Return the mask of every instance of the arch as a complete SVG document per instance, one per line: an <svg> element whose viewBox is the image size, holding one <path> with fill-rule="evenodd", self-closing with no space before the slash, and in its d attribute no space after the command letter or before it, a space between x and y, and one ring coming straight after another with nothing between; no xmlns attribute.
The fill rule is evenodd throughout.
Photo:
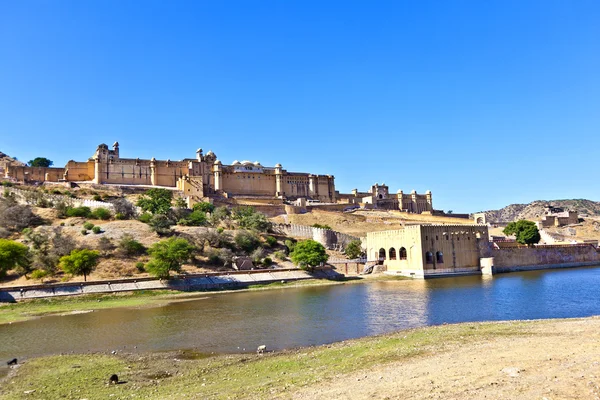
<svg viewBox="0 0 600 400"><path fill-rule="evenodd" d="M484 224L484 220L483 217L478 217L476 220L476 224Z"/></svg>
<svg viewBox="0 0 600 400"><path fill-rule="evenodd" d="M393 247L389 249L389 260L396 260L396 252L395 247L394 249Z"/></svg>
<svg viewBox="0 0 600 400"><path fill-rule="evenodd" d="M443 253L441 251L437 251L439 252L436 252L436 261L439 265L440 264L444 263L443 257Z"/></svg>
<svg viewBox="0 0 600 400"><path fill-rule="evenodd" d="M386 259L386 255L385 250L384 248L380 248L379 251L378 256L379 260L384 260Z"/></svg>
<svg viewBox="0 0 600 400"><path fill-rule="evenodd" d="M401 247L399 251L399 259L402 260L407 260L407 252L405 248L403 247Z"/></svg>
<svg viewBox="0 0 600 400"><path fill-rule="evenodd" d="M433 253L428 251L425 255L426 263L427 264L433 264Z"/></svg>

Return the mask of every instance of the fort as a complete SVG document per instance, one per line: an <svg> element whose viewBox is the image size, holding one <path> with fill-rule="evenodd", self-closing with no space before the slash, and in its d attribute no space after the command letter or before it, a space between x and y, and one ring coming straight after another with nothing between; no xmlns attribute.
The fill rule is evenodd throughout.
<svg viewBox="0 0 600 400"><path fill-rule="evenodd" d="M412 213L433 213L432 193L417 194L416 190L407 195L401 190L392 195L386 185L374 184L368 192L360 192L356 189L350 194L341 194L335 189L334 175L321 175L302 172L289 172L280 164L270 167L264 166L257 161L235 161L229 165L223 164L211 150L204 154L202 149L197 149L195 158L187 158L179 161L131 158L120 158L119 142L115 142L111 149L105 144L100 144L92 156L86 161L70 161L62 168L39 168L13 163L2 163L4 178L24 183L67 182L138 187L165 187L180 191L192 204L205 198L242 198L294 200L305 199L311 202L330 204L368 205L373 208L394 209Z"/></svg>

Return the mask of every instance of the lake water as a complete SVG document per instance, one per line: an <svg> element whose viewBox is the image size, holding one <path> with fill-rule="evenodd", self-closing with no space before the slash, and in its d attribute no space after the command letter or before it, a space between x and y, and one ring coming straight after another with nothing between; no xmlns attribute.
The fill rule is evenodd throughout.
<svg viewBox="0 0 600 400"><path fill-rule="evenodd" d="M145 309L110 309L75 315L46 317L30 321L0 326L0 360L58 353L120 350L155 351L179 349L194 349L200 352L218 353L254 351L258 345L265 344L271 350L321 344L415 327L470 321L580 317L600 314L600 267L527 272L498 275L493 278L475 276L416 281L371 282L354 284L221 294L200 294L198 299Z"/></svg>

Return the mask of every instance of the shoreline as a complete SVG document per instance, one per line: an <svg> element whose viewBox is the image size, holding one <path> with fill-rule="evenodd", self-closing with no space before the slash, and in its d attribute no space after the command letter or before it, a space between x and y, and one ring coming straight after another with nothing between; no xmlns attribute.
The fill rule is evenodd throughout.
<svg viewBox="0 0 600 400"><path fill-rule="evenodd" d="M223 295L251 291L271 290L293 288L309 286L323 286L349 284L368 282L406 280L407 278L381 275L383 276L353 277L347 277L340 280L310 279L286 282L257 283L244 288L221 290L188 291L166 290L127 291L111 293L90 294L21 300L15 303L0 303L0 325L16 323L48 316L94 311L103 309L122 308L160 307L171 303L183 301L192 301L199 297L210 295Z"/></svg>
<svg viewBox="0 0 600 400"><path fill-rule="evenodd" d="M24 392L34 390L27 398L47 398L72 397L94 399L112 396L147 398L304 398L421 398L440 397L461 399L482 398L536 398L591 397L600 390L594 380L600 374L599 353L597 345L600 317L594 316L585 318L505 321L451 324L417 328L323 345L286 350L264 354L237 354L207 355L188 350L145 353L101 353L47 356L27 360L18 368L10 369L8 376L0 379L0 395L20 399ZM108 377L115 372L124 383L120 385L107 385Z"/></svg>

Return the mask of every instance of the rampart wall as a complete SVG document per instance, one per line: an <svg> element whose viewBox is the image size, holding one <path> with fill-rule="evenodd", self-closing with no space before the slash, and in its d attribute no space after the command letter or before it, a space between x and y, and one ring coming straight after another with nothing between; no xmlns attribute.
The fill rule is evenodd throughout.
<svg viewBox="0 0 600 400"><path fill-rule="evenodd" d="M328 249L343 250L347 244L354 240L360 240L359 238L339 232L333 230L293 224L278 224L274 226L275 230L288 236L312 239L320 243Z"/></svg>
<svg viewBox="0 0 600 400"><path fill-rule="evenodd" d="M496 272L506 272L527 269L534 269L552 266L579 266L600 264L600 253L593 245L586 245L576 246L568 245L566 246L539 246L532 248L509 248L492 250L491 255L494 259L493 264Z"/></svg>

